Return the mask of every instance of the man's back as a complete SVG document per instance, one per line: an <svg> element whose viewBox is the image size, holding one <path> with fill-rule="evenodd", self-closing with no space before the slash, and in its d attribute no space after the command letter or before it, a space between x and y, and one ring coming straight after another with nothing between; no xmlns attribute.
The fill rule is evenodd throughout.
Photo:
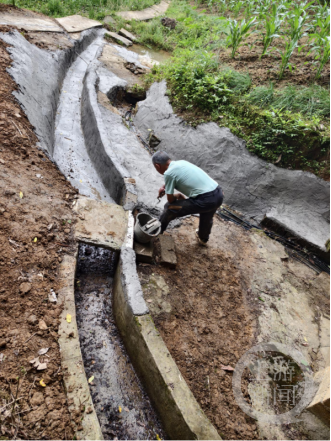
<svg viewBox="0 0 331 441"><path fill-rule="evenodd" d="M189 197L194 197L214 190L218 186L217 182L212 179L203 170L187 161L183 160L171 161L168 168L164 174L165 180L165 190L166 194L173 194L174 188Z"/></svg>

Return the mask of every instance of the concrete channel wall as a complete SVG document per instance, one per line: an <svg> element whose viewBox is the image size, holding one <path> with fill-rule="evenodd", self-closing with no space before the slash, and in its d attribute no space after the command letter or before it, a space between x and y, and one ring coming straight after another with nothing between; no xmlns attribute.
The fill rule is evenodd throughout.
<svg viewBox="0 0 331 441"><path fill-rule="evenodd" d="M219 183L224 192L224 203L237 210L257 222L265 221L298 238L306 247L327 260L330 256L326 245L330 236L330 184L310 173L297 170L287 170L266 162L251 154L247 149L244 141L231 133L229 129L213 123L200 124L195 129L175 114L168 98L166 81L152 84L145 100L138 103L138 110L134 118L135 126L146 139L152 129L161 142L157 150L164 150L174 159L182 159L187 160L202 168Z"/></svg>
<svg viewBox="0 0 331 441"><path fill-rule="evenodd" d="M136 269L136 261L135 252L131 249L123 246L121 250L120 261L115 275L113 293L113 308L116 322L131 360L161 418L164 427L171 439L199 439L212 440L221 438L200 407L182 376L175 362L171 356L150 315L144 299Z"/></svg>
<svg viewBox="0 0 331 441"><path fill-rule="evenodd" d="M105 187L113 199L127 209L132 209L137 199L134 181L127 170L118 160L115 153L112 149L109 142L97 101L97 96L96 89L98 81L96 70L97 62L89 68L84 78L81 104L82 126L86 147L89 155Z"/></svg>
<svg viewBox="0 0 331 441"><path fill-rule="evenodd" d="M48 152L51 158L53 154L55 119L62 83L67 72L71 65L76 59L91 43L100 34L100 30L92 29L83 32L79 40L72 40L73 47L60 51L52 52L42 49L30 43L17 31L5 33L0 33L0 38L11 46L8 50L13 61L12 65L9 71L10 74L19 86L18 90L13 93L24 110L30 122L34 127L41 147Z"/></svg>

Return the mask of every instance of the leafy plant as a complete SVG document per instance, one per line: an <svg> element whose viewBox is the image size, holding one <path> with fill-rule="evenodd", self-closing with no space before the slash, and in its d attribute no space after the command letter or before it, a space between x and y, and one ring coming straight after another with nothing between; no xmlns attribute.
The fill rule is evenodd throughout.
<svg viewBox="0 0 331 441"><path fill-rule="evenodd" d="M255 24L256 18L253 18L247 21L244 19L239 23L235 20L230 19L228 23L229 23L229 33L227 41L228 45L232 47L231 57L234 58L236 52L238 48L241 44L244 38L249 32Z"/></svg>
<svg viewBox="0 0 331 441"><path fill-rule="evenodd" d="M290 20L289 19L290 29L289 40L285 44L283 51L279 49L278 50L281 56L281 64L279 74L279 79L282 79L285 71L288 67L292 70L292 66L289 62L291 56L296 48L298 48L298 52L299 54L303 47L298 47L298 43L301 38L306 35L303 28L307 17L305 11L300 11L303 12L303 16L297 14L299 13L294 14Z"/></svg>
<svg viewBox="0 0 331 441"><path fill-rule="evenodd" d="M280 28L283 22L283 18L281 14L283 7L281 6L276 7L276 4L273 4L272 9L272 13L270 17L266 15L264 16L265 22L265 32L262 39L263 47L262 53L260 58L265 55L268 49L272 43L275 38L279 37Z"/></svg>

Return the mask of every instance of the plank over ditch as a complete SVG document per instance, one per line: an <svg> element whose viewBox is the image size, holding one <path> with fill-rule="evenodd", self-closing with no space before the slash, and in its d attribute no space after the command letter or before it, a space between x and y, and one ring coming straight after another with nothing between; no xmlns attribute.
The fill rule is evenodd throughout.
<svg viewBox="0 0 331 441"><path fill-rule="evenodd" d="M77 222L75 226L75 236L78 241L111 249L115 251L119 250L123 244L126 236L128 221L128 212L125 211L122 206L101 201L94 200L83 196L80 196L73 210L78 214Z"/></svg>

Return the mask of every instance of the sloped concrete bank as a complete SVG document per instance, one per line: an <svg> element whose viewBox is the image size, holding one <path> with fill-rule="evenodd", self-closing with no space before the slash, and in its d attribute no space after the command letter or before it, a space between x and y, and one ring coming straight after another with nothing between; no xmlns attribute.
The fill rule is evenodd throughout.
<svg viewBox="0 0 331 441"><path fill-rule="evenodd" d="M99 80L95 70L96 65L92 66L85 75L82 96L82 104L81 108L82 116L82 126L85 139L85 143L90 157L95 167L107 190L113 199L125 207L125 209L132 209L136 202L137 197L137 193L135 189L135 184L126 168L119 161L107 137L107 133L98 106L96 92L96 87Z"/></svg>
<svg viewBox="0 0 331 441"><path fill-rule="evenodd" d="M41 147L48 152L51 157L53 156L55 120L62 83L69 68L79 55L83 51L90 45L92 41L98 37L102 31L94 29L83 31L79 40L71 39L72 47L63 51L50 52L31 44L17 31L0 34L0 38L11 46L8 50L13 61L12 66L8 71L20 88L14 94L24 110L31 123L35 128Z"/></svg>
<svg viewBox="0 0 331 441"><path fill-rule="evenodd" d="M145 386L150 397L159 413L166 431L172 439L203 439L207 440L221 439L216 430L212 425L200 407L179 371L155 325L145 302L136 269L136 259L135 252L130 248L123 246L121 251L120 260L116 273L114 283L113 305L116 322L120 330L126 347L132 361Z"/></svg>
<svg viewBox="0 0 331 441"><path fill-rule="evenodd" d="M214 123L203 124L194 129L175 115L166 95L166 81L152 84L145 100L138 103L138 110L133 122L146 139L151 129L161 141L157 149L166 151L175 159L185 159L203 168L221 185L225 194L224 202L259 223L265 218L301 240L305 245L324 258L329 258L325 244L329 238L329 216L330 202L329 184L310 173L279 168L250 154L245 146L245 142L234 135L225 127L220 128Z"/></svg>

